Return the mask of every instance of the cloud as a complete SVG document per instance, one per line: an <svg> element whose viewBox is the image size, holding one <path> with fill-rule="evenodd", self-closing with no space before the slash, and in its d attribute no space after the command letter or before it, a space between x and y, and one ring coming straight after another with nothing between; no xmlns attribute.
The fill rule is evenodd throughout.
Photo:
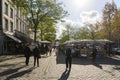
<svg viewBox="0 0 120 80"><path fill-rule="evenodd" d="M66 22L60 23L65 26L65 25L69 24L73 27L79 27L84 26L82 25L84 24L79 21L74 21L70 19L66 18L62 19Z"/></svg>
<svg viewBox="0 0 120 80"><path fill-rule="evenodd" d="M70 19L64 18L64 20L63 18L64 22L58 22L60 23L56 24L57 28L57 33L56 34L58 39L62 33L63 30L66 30L66 27L64 27L68 24L72 25L71 26L76 28L79 27L83 26L84 25L80 22L74 21Z"/></svg>
<svg viewBox="0 0 120 80"><path fill-rule="evenodd" d="M59 22L57 25L57 31L56 35L57 33L57 38L59 38L62 33L63 30L66 30L66 27L64 27L68 24L70 24L72 27L77 28L84 26L84 23L95 23L96 21L100 21L101 20L101 16L100 16L99 12L95 11L96 10L93 10L89 11L84 11L80 13L80 18L79 16L80 20L81 21L74 21L70 19L66 18L62 19L65 21L63 22Z"/></svg>
<svg viewBox="0 0 120 80"><path fill-rule="evenodd" d="M97 21L101 20L101 16L100 16L99 12L98 12L94 10L86 12L84 11L80 13L80 18L83 24L84 23L86 22L91 23L95 23Z"/></svg>

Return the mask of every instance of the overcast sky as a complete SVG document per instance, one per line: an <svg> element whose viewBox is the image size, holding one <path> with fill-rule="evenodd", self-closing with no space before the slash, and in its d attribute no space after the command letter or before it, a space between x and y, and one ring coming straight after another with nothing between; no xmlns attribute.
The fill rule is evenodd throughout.
<svg viewBox="0 0 120 80"><path fill-rule="evenodd" d="M65 17L65 19L63 19L67 22L65 23L68 23L76 25L75 27L80 27L80 26L84 24L82 23L89 22L94 23L96 21L100 20L102 15L102 11L104 6L106 2L112 2L112 0L55 0L63 3L63 6L64 10L68 11L69 15L70 16ZM58 26L58 30L57 33L58 31L57 35L57 39L61 34L63 29L65 29L60 22L57 26ZM117 7L120 7L120 0L114 0L115 4L116 2Z"/></svg>

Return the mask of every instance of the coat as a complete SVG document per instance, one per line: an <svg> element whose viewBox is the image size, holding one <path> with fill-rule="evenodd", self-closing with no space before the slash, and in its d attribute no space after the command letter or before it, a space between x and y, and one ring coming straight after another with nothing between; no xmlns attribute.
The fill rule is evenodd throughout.
<svg viewBox="0 0 120 80"><path fill-rule="evenodd" d="M72 57L72 52L70 48L66 48L66 52L64 53L66 53L66 57Z"/></svg>
<svg viewBox="0 0 120 80"><path fill-rule="evenodd" d="M33 50L33 53L34 57L38 57L39 58L40 56L40 52L39 48L35 47Z"/></svg>
<svg viewBox="0 0 120 80"><path fill-rule="evenodd" d="M25 57L30 57L31 53L30 49L27 45L26 47L25 45L24 52Z"/></svg>

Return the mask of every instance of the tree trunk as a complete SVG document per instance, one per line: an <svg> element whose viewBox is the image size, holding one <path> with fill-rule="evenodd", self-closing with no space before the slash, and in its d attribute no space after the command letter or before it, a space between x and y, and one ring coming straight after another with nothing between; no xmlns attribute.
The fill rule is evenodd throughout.
<svg viewBox="0 0 120 80"><path fill-rule="evenodd" d="M37 26L35 24L34 29L34 42L36 42L37 36Z"/></svg>
<svg viewBox="0 0 120 80"><path fill-rule="evenodd" d="M43 35L43 31L41 29L41 35L40 33L41 37L41 41L43 41L44 40Z"/></svg>

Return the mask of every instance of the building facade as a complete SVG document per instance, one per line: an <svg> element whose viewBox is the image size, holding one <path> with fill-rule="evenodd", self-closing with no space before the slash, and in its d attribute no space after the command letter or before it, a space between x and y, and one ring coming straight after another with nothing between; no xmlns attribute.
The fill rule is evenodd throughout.
<svg viewBox="0 0 120 80"><path fill-rule="evenodd" d="M28 26L27 18L28 17L24 15L20 10L20 9L17 8L11 4L11 0L0 0L0 54L12 53L16 51L16 48L18 48L18 46L24 43L27 43L24 41L28 41L30 40L29 36L28 32L29 34L29 30L27 26Z"/></svg>

